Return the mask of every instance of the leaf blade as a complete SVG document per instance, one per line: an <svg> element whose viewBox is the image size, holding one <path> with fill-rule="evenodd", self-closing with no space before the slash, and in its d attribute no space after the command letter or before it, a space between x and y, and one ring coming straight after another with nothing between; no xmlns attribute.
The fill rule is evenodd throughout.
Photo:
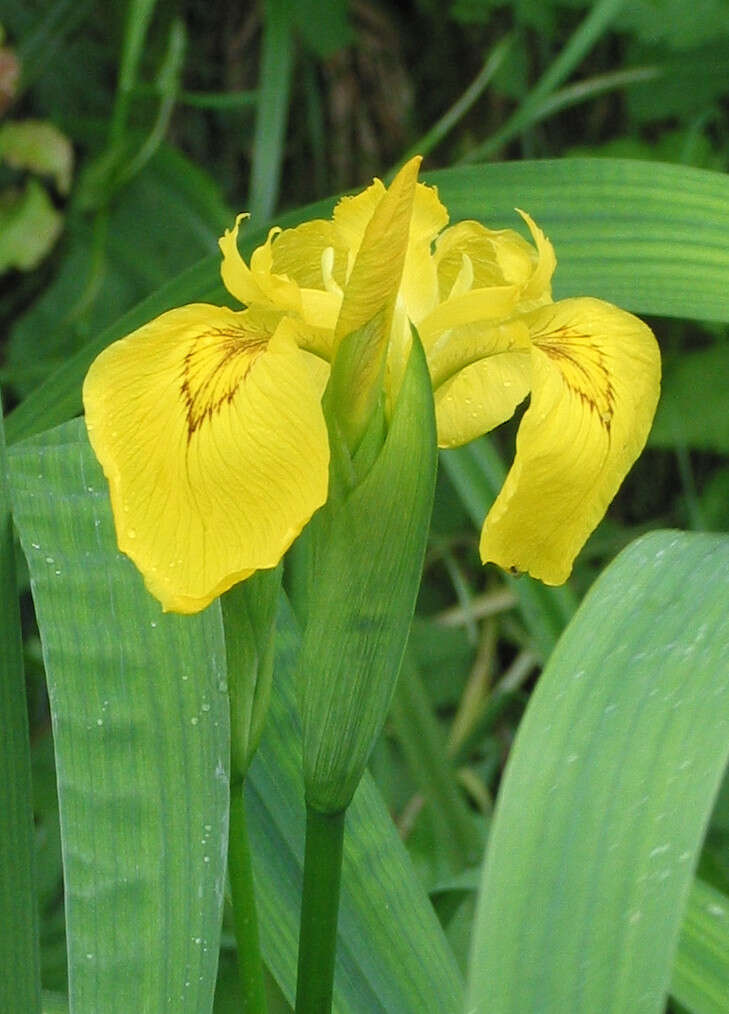
<svg viewBox="0 0 729 1014"><path fill-rule="evenodd" d="M0 738L0 782L3 786L3 805L0 809L0 854L2 858L3 874L0 878L0 979L5 985L9 1013L40 1011L41 998L39 932L34 871L33 811L29 736L21 628L15 562L15 552L2 413L0 403L0 604L0 645L0 714L2 718L2 734Z"/></svg>
<svg viewBox="0 0 729 1014"><path fill-rule="evenodd" d="M483 872L470 991L471 1008L497 1014L508 1011L582 1009L657 1014L665 1000L682 915L702 837L728 754L726 706L729 701L729 622L725 606L729 585L729 538L664 532L649 535L630 546L596 583L561 640L542 677L522 723L502 789Z"/></svg>
<svg viewBox="0 0 729 1014"><path fill-rule="evenodd" d="M117 554L105 481L88 445L82 422L73 422L19 448L10 456L16 521L28 561L44 651L55 743L66 892L70 1009L74 1012L149 1010L204 1011L212 1008L220 927L227 838L227 700L217 687L225 671L220 615L216 608L186 623L179 617L162 614L129 561Z"/></svg>

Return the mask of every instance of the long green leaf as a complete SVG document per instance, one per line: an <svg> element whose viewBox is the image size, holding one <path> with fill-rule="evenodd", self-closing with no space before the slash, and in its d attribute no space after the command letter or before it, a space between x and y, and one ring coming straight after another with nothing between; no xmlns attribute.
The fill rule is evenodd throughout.
<svg viewBox="0 0 729 1014"><path fill-rule="evenodd" d="M55 741L66 899L71 1014L127 1014L137 1011L201 1014L211 1009L217 964L227 841L228 735L221 620L217 607L192 619L163 614L131 563L116 552L105 481L87 443L83 424L75 421L22 446L10 457L16 522L28 562L43 647Z"/></svg>
<svg viewBox="0 0 729 1014"><path fill-rule="evenodd" d="M29 737L12 519L7 471L2 411L0 404L0 783L3 787L3 802L0 813L0 980L4 996L3 1008L9 1014L32 1014L40 1009L40 964L37 909L34 888L33 863L33 817Z"/></svg>
<svg viewBox="0 0 729 1014"><path fill-rule="evenodd" d="M461 1011L462 987L455 961L372 779L366 774L347 811L334 1000L335 1014L422 1014L455 1014ZM305 820L300 728L295 703L294 676L301 639L290 610L284 603L279 622L274 689L266 731L248 777L246 792L266 961L290 1002L295 994L298 922L303 862Z"/></svg>
<svg viewBox="0 0 729 1014"><path fill-rule="evenodd" d="M725 282L729 271L729 179L725 174L661 163L611 159L568 159L506 163L429 173L428 180L436 183L454 221L473 217L494 226L516 226L515 206L527 210L554 243L558 264L555 280L555 298L590 294L610 301L636 313L721 321L729 321L729 299Z"/></svg>
<svg viewBox="0 0 729 1014"><path fill-rule="evenodd" d="M54 716L67 883L73 1012L127 1014L133 1010L207 1011L215 959L225 797L225 741L227 728L219 686L223 652L217 606L195 618L162 615L131 564L117 554L105 484L89 447L82 423L74 422L19 446L11 453L17 520L28 556L44 645ZM459 1012L462 987L453 957L374 784L366 777L348 813L340 939L341 968L336 982L338 1011ZM276 673L268 725L248 780L249 819L268 964L290 997L294 991L304 820L300 735L292 678L301 639L287 610L280 620Z"/></svg>
<svg viewBox="0 0 729 1014"><path fill-rule="evenodd" d="M492 225L517 225L516 205L531 213L555 244L558 260L554 296L590 295L608 299L634 312L729 322L729 299L725 280L729 275L729 180L724 174L655 163L608 159L567 159L559 161L508 163L439 171L425 177L436 184L453 222L471 217ZM90 363L103 347L170 307L195 300L227 301L218 277L219 259L216 255L185 272L102 333L23 402L8 418L9 443L60 423L80 411L80 384ZM287 227L303 220L328 214L334 201L330 199L280 217L280 224ZM264 238L263 232L250 232L240 246L245 256Z"/></svg>
<svg viewBox="0 0 729 1014"><path fill-rule="evenodd" d="M665 1002L682 916L702 838L729 752L729 537L670 533L648 535L625 550L596 583L561 639L533 695L518 734L498 802L483 873L470 984L470 1010L491 1014L580 1011L658 1014Z"/></svg>

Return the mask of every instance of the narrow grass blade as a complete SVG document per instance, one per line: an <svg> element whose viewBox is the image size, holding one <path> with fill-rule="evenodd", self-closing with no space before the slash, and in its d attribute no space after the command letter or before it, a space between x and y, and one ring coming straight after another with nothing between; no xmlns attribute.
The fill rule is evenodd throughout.
<svg viewBox="0 0 729 1014"><path fill-rule="evenodd" d="M487 158L524 129L533 121L535 113L556 89L580 63L606 30L625 0L596 0L588 14L570 38L565 46L515 112L496 133L468 153L464 161L473 162Z"/></svg>
<svg viewBox="0 0 729 1014"><path fill-rule="evenodd" d="M469 1010L491 1014L580 1011L657 1014L664 1009L679 932L702 839L729 752L729 537L660 532L640 539L623 552L596 583L562 637L543 674L520 727L498 801L484 868L471 967Z"/></svg>
<svg viewBox="0 0 729 1014"><path fill-rule="evenodd" d="M28 562L43 647L55 741L66 899L71 1014L129 1014L134 1011L204 1014L212 1009L221 920L228 821L228 724L222 628L218 606L192 618L163 614L131 563L117 552L105 481L89 447L83 423L74 421L15 449L10 464L16 521Z"/></svg>
<svg viewBox="0 0 729 1014"><path fill-rule="evenodd" d="M254 138L249 207L251 217L257 226L268 220L276 206L283 162L286 130L289 110L290 91L294 49L292 32L293 6L283 0L266 0L263 44Z"/></svg>
<svg viewBox="0 0 729 1014"><path fill-rule="evenodd" d="M19 608L15 564L15 550L7 470L2 413L0 406L0 783L3 787L3 802L0 812L0 980L4 1000L2 1005L7 1014L33 1014L40 1009L40 969L38 923L33 870L33 814L28 723Z"/></svg>

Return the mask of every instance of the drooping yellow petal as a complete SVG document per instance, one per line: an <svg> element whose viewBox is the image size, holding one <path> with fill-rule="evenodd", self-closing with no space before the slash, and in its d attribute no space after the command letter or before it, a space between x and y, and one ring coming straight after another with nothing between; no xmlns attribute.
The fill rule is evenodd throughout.
<svg viewBox="0 0 729 1014"><path fill-rule="evenodd" d="M274 566L327 495L329 450L327 434L320 403L324 378L312 368L310 357L296 346L285 318L272 334L255 314L195 303L169 312L106 349L93 364L84 383L84 402L90 441L109 481L119 548L134 560L150 590L168 610L190 614L207 606L215 597L256 570Z"/></svg>
<svg viewBox="0 0 729 1014"><path fill-rule="evenodd" d="M659 349L650 329L634 316L597 299L568 299L525 314L533 343L531 402L518 430L515 461L483 527L480 549L483 562L493 561L508 570L526 571L548 584L561 584L569 576L575 556L604 514L617 489L645 444L657 403L660 383Z"/></svg>
<svg viewBox="0 0 729 1014"><path fill-rule="evenodd" d="M447 333L427 356L433 384L439 447L460 446L480 436L509 419L518 405L528 395L531 384L531 362L529 332L523 320L513 320L497 325L470 324Z"/></svg>

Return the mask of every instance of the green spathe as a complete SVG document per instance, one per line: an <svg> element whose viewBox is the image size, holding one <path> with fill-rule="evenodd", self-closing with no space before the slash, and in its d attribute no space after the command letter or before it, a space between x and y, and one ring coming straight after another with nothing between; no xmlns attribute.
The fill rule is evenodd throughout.
<svg viewBox="0 0 729 1014"><path fill-rule="evenodd" d="M415 335L410 360L382 450L369 471L344 500L324 507L313 521L316 568L309 601L308 618L299 665L299 692L303 731L304 769L307 803L321 812L333 813L346 808L358 784L387 713L401 663L419 585L431 511L436 469L436 436L431 384L423 351Z"/></svg>

